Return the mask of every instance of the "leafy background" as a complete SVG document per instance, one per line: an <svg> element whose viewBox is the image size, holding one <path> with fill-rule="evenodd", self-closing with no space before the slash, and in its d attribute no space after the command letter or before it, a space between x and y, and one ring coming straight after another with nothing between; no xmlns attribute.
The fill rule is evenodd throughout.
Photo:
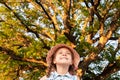
<svg viewBox="0 0 120 80"><path fill-rule="evenodd" d="M45 60L48 50L55 45L60 43L64 43L71 46L77 50L81 57L81 59L77 73L80 78L84 80L119 80L120 78L120 22L120 0L2 0L0 3L0 80L36 80L44 75L45 75L47 65Z"/></svg>

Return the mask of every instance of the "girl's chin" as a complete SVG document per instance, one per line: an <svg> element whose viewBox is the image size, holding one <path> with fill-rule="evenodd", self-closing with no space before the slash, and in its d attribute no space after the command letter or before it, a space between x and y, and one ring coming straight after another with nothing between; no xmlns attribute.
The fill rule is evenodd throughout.
<svg viewBox="0 0 120 80"><path fill-rule="evenodd" d="M66 61L58 63L59 64L66 65L70 65L70 63L68 62L64 62Z"/></svg>

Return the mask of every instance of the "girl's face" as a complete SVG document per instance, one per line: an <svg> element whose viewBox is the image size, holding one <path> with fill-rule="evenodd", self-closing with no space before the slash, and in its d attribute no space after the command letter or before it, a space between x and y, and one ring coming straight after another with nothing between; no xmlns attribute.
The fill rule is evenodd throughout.
<svg viewBox="0 0 120 80"><path fill-rule="evenodd" d="M71 65L72 65L72 54L70 50L66 48L60 48L60 50L59 48L55 54L55 56L53 60L53 63L57 65L58 64Z"/></svg>

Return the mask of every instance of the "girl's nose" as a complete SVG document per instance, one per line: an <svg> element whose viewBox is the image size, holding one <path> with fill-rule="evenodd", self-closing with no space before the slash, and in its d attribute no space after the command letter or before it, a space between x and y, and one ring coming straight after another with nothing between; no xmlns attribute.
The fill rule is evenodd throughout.
<svg viewBox="0 0 120 80"><path fill-rule="evenodd" d="M63 56L66 56L66 53L63 52Z"/></svg>

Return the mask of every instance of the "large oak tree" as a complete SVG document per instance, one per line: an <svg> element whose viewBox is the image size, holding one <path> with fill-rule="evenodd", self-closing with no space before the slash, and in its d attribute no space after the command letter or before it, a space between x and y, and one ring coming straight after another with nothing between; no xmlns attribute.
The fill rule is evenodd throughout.
<svg viewBox="0 0 120 80"><path fill-rule="evenodd" d="M81 58L80 65L79 63L79 68L77 71L77 75L84 80L88 79L89 80L107 80L107 79L111 80L116 78L120 79L119 75L120 63L120 0L2 0L0 3L0 80L16 80L20 79L31 80L36 80L44 75L45 75L45 71L47 66L45 59L48 51L51 47L59 43L63 43L67 44L71 46L77 50Z"/></svg>

